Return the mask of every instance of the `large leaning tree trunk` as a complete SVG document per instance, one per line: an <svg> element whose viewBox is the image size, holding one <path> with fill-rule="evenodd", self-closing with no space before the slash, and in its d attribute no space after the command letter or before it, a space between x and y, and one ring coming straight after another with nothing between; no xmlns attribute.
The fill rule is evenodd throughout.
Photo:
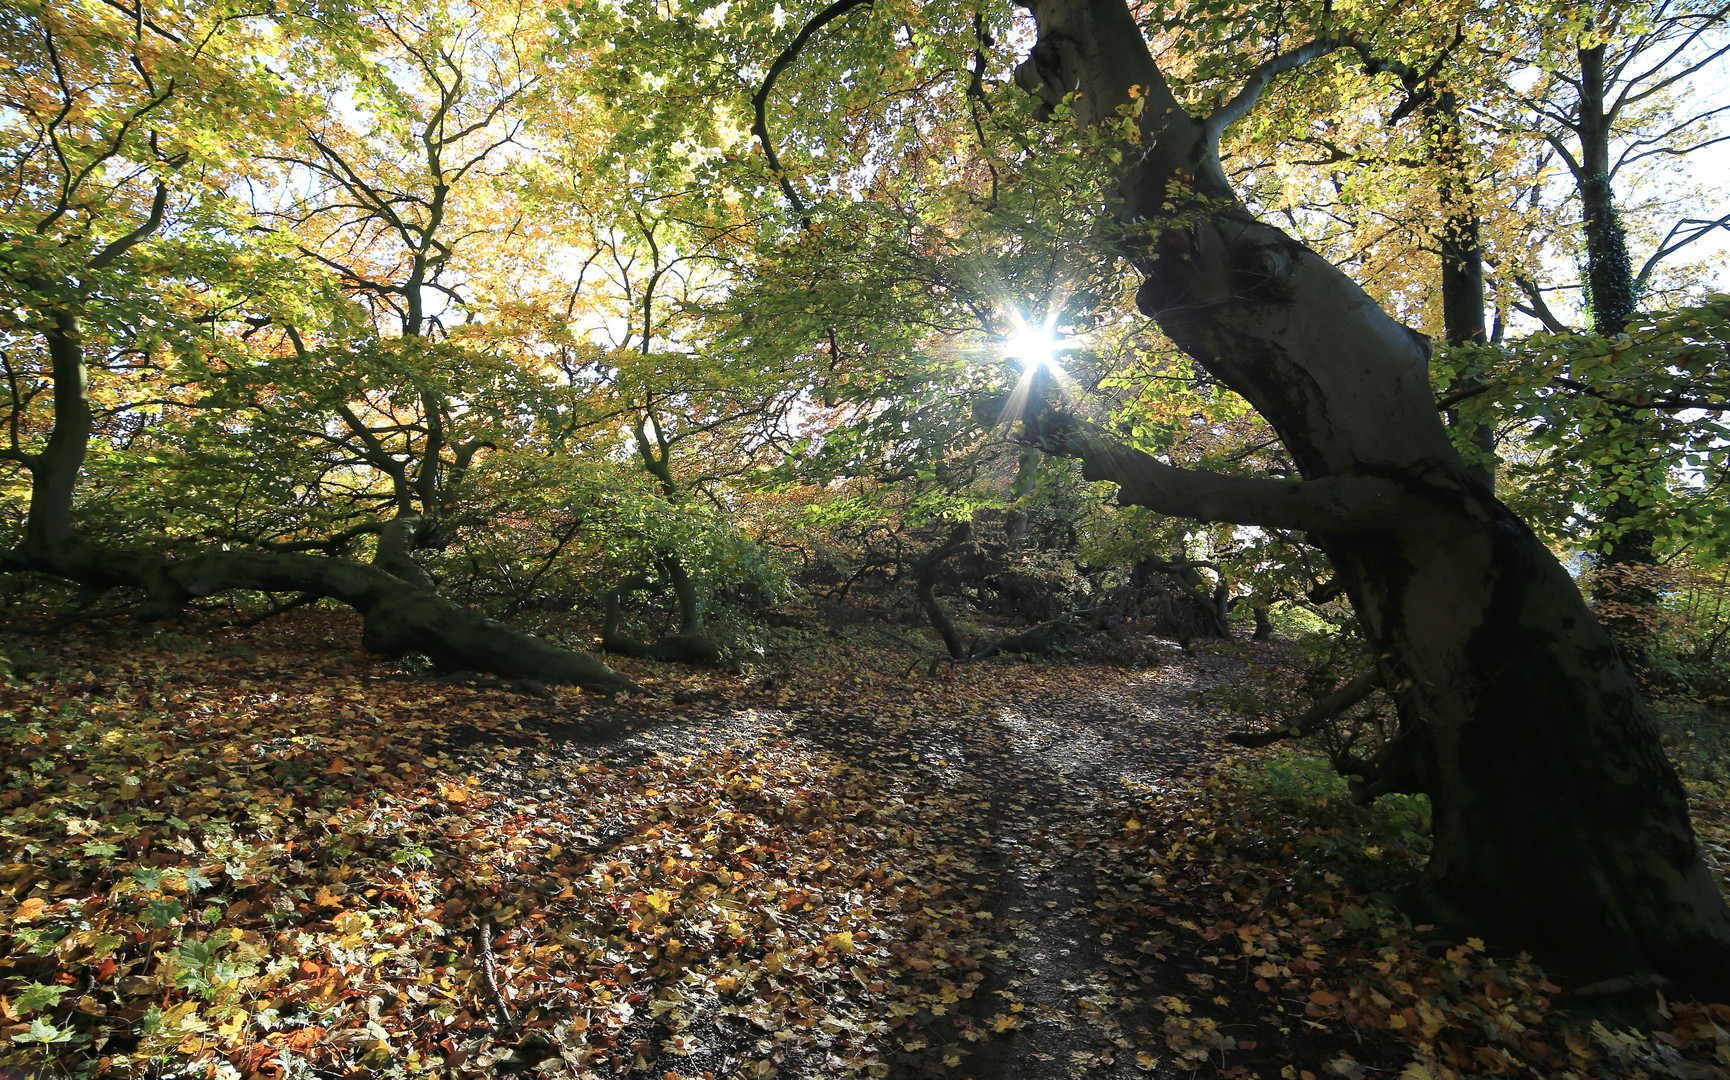
<svg viewBox="0 0 1730 1080"><path fill-rule="evenodd" d="M1218 135L1251 107L1267 80L1340 43L1316 41L1247 72L1242 90L1208 116L1193 115L1172 96L1124 0L1033 0L1038 40L1018 72L1019 84L1053 105L1068 96L1080 123L1121 124L1124 168L1113 206L1123 252L1144 276L1137 303L1183 349L1270 420L1301 470L1303 481L1222 476L1174 468L1048 406L1024 418L1021 438L1083 459L1088 478L1118 482L1121 500L1172 515L1311 532L1334 564L1406 719L1402 730L1359 783L1359 792L1423 791L1433 802L1434 854L1413 896L1430 914L1535 953L1577 985L1645 978L1697 995L1730 993L1730 915L1693 838L1683 791L1615 648L1547 547L1473 476L1450 444L1429 387L1427 340L1391 319L1342 272L1287 235L1255 219L1233 194L1218 160Z"/></svg>

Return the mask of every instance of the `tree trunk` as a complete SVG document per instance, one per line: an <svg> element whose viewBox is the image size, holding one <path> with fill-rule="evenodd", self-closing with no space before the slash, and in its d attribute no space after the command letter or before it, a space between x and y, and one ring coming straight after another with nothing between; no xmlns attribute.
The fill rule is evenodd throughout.
<svg viewBox="0 0 1730 1080"><path fill-rule="evenodd" d="M1441 90L1425 110L1431 154L1441 168L1440 201L1445 214L1440 231L1441 288L1445 336L1448 346L1479 345L1488 342L1485 314L1484 258L1479 217L1472 203L1472 187L1467 171L1457 98L1452 90ZM1469 464L1470 475L1493 494L1495 483L1496 442L1494 424L1474 420L1463 434L1483 460ZM1449 394L1474 389L1476 380L1465 380L1448 387ZM1447 424L1458 429L1465 422L1457 411L1449 410Z"/></svg>
<svg viewBox="0 0 1730 1080"><path fill-rule="evenodd" d="M74 310L65 308L52 313L44 334L50 357L54 389L52 429L42 451L26 463L32 478L31 501L25 529L25 547L47 549L66 542L72 537L72 503L94 422L88 396L88 372L84 362L80 322Z"/></svg>
<svg viewBox="0 0 1730 1080"><path fill-rule="evenodd" d="M1581 151L1575 178L1582 205L1582 224L1586 261L1586 301L1594 332L1607 338L1621 333L1636 311L1639 298L1610 174L1610 116L1606 108L1606 45L1579 50L1581 77L1579 128ZM1655 564L1653 531L1634 525L1642 511L1636 499L1638 491L1629 491L1630 477L1639 490L1666 484L1661 466L1641 450L1638 437L1626 441L1627 451L1595 465L1595 476L1605 489L1620 492L1600 514L1594 537L1596 572L1593 576L1593 596L1607 623L1637 665L1644 668L1653 610L1659 598L1641 571ZM1630 434L1642 426L1634 409L1622 409L1614 416Z"/></svg>
<svg viewBox="0 0 1730 1080"><path fill-rule="evenodd" d="M376 566L344 559L304 554L236 551L209 552L171 561L152 555L109 550L70 541L45 549L23 548L0 554L0 565L7 569L35 571L82 583L143 588L148 596L139 616L156 618L179 609L190 600L232 590L294 592L335 599L355 609L363 618L362 644L371 651L387 655L423 654L444 670L469 670L560 685L573 685L609 694L643 689L628 678L589 656L567 650L498 622L412 584Z"/></svg>
<svg viewBox="0 0 1730 1080"><path fill-rule="evenodd" d="M41 450L24 461L32 476L31 499L22 543L13 551L0 551L0 568L44 573L91 587L141 587L147 594L138 616L151 619L172 613L190 600L232 589L272 592L289 591L336 599L355 608L364 618L363 645L391 656L418 651L446 669L469 669L506 677L575 685L609 694L642 688L600 662L487 619L434 593L430 579L409 556L419 518L399 517L381 532L378 566L329 557L275 552L215 551L178 559L96 547L77 540L73 524L73 500L94 424L86 390L88 374L74 301L51 314L43 331L51 358L54 387L53 427Z"/></svg>
<svg viewBox="0 0 1730 1080"><path fill-rule="evenodd" d="M379 533L373 564L415 587L435 592L436 586L431 577L412 556L418 545L418 536L425 524L424 519L417 513L399 514L385 524Z"/></svg>
<svg viewBox="0 0 1730 1080"><path fill-rule="evenodd" d="M1022 440L1082 457L1087 478L1118 481L1121 499L1168 514L1314 532L1336 569L1401 706L1403 729L1362 789L1423 791L1434 805L1435 849L1416 896L1451 922L1481 929L1506 946L1530 949L1574 980L1653 974L1692 994L1730 992L1730 917L1692 837L1685 799L1614 647L1545 545L1479 484L1453 449L1430 396L1427 341L1388 318L1349 278L1297 242L1251 217L1234 196L1217 159L1217 136L1252 103L1270 69L1253 72L1242 91L1210 117L1193 117L1169 92L1123 0L1034 0L1039 37L1017 80L1053 105L1075 90L1074 111L1084 124L1112 119L1140 86L1139 125L1112 211L1131 223L1122 250L1145 276L1137 304L1210 373L1250 401L1278 432L1305 479L1298 481L1221 476L1173 468L1067 416L1048 398L1015 429Z"/></svg>
<svg viewBox="0 0 1730 1080"><path fill-rule="evenodd" d="M602 636L602 650L615 654L675 663L716 664L724 660L721 648L704 634L702 612L695 586L674 555L660 560L674 592L679 614L679 629L673 633L664 635L652 644L639 640L623 629L623 598L644 585L643 578L635 578L608 593Z"/></svg>
<svg viewBox="0 0 1730 1080"><path fill-rule="evenodd" d="M1251 639L1258 642L1270 642L1273 637L1273 628L1270 616L1270 610L1266 601L1256 600L1252 608L1252 612L1254 619L1254 628Z"/></svg>
<svg viewBox="0 0 1730 1080"><path fill-rule="evenodd" d="M935 572L941 564L972 541L971 523L964 522L954 526L944 540L924 555L912 567L919 602L951 659L960 660L967 658L967 651L950 617L934 594Z"/></svg>

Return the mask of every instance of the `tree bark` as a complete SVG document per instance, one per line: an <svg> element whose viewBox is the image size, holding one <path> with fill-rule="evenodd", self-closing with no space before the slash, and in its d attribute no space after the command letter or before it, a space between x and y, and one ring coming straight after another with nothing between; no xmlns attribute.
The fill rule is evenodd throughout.
<svg viewBox="0 0 1730 1080"><path fill-rule="evenodd" d="M634 578L607 595L602 637L602 650L615 654L674 663L717 664L723 661L722 648L705 635L701 607L695 585L675 556L667 555L660 560L674 592L679 615L679 629L651 643L639 640L623 629L623 598L645 585L642 577Z"/></svg>
<svg viewBox="0 0 1730 1080"><path fill-rule="evenodd" d="M1337 268L1247 212L1228 186L1215 149L1222 120L1192 115L1171 95L1124 0L1033 0L1038 39L1017 81L1054 104L1068 93L1082 122L1112 121L1140 89L1139 116L1121 151L1127 166L1110 210L1126 227L1121 250L1145 276L1137 303L1175 342L1270 421L1301 470L1302 483L1187 474L1122 448L1051 406L1029 432L1041 446L1082 456L1091 478L1121 481L1120 499L1201 518L1309 529L1332 561L1402 709L1398 747L1365 782L1379 790L1423 791L1432 801L1436 845L1413 897L1435 914L1537 954L1576 981L1650 973L1691 994L1730 992L1730 916L1693 839L1683 792L1613 645L1544 544L1474 479L1450 443L1429 392L1427 341L1390 318Z"/></svg>
<svg viewBox="0 0 1730 1080"><path fill-rule="evenodd" d="M71 540L45 549L26 546L0 554L0 567L39 572L80 583L143 588L147 599L137 614L145 618L168 615L191 600L231 590L295 592L334 599L355 609L363 618L362 644L371 651L387 655L423 654L444 670L472 670L509 678L525 678L556 685L573 685L607 694L643 689L628 678L587 655L567 650L481 615L371 564L324 556L271 552L217 551L171 560L148 554L103 549Z"/></svg>
<svg viewBox="0 0 1730 1080"><path fill-rule="evenodd" d="M1448 346L1481 345L1488 341L1485 314L1484 262L1480 219L1472 202L1472 185L1468 175L1457 97L1452 90L1444 89L1436 94L1424 110L1431 152L1442 171L1439 194L1444 213L1439 239L1444 332ZM1495 485L1495 430L1492 423L1474 420L1462 434L1484 460L1470 464L1470 475L1493 494ZM1473 389L1476 381L1458 381L1447 389L1450 394ZM1458 428L1467 423L1455 409L1447 413L1448 425Z"/></svg>
<svg viewBox="0 0 1730 1080"><path fill-rule="evenodd" d="M1607 338L1621 333L1637 310L1638 291L1611 178L1610 144L1612 116L1606 105L1606 46L1601 44L1578 51L1581 75L1578 126L1581 153L1574 172L1582 207L1582 228L1586 259L1586 303L1594 332ZM1608 624L1639 666L1644 666L1651 611L1659 598L1640 571L1655 564L1653 531L1633 524L1642 512L1632 493L1623 493L1601 512L1595 531L1596 569L1592 593ZM1613 490L1626 486L1631 465L1644 486L1664 486L1663 470L1634 440L1633 450L1597 464L1594 470L1602 485ZM1631 432L1641 426L1633 409L1624 409L1617 417Z"/></svg>
<svg viewBox="0 0 1730 1080"><path fill-rule="evenodd" d="M918 600L951 659L958 660L967 659L968 653L952 620L935 596L935 572L942 563L971 543L972 534L970 522L963 522L953 526L945 538L917 561L912 568Z"/></svg>

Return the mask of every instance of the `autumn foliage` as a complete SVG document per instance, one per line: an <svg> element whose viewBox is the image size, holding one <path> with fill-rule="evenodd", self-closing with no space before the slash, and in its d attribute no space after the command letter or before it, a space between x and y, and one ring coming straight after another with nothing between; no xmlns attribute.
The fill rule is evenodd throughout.
<svg viewBox="0 0 1730 1080"><path fill-rule="evenodd" d="M1230 1076L1377 1075L1703 1076L1730 1062L1726 1007L1672 1004L1657 1034L1626 1033L1562 1003L1542 971L1471 941L1437 942L1392 913L1382 892L1425 853L1420 806L1354 809L1318 764L1277 751L1227 751L1217 739L1231 719L1196 703L1194 659L1148 669L1003 664L907 678L901 651L842 636L778 677L637 673L669 696L612 703L572 691L544 700L462 680L431 682L352 653L354 625L319 612L248 631L121 631L10 645L0 879L7 1064L87 1075L323 1075L404 1072L702 1076L979 1075L1003 1055L1062 1054L1061 1065ZM1708 840L1730 835L1722 788L1699 789L1695 820ZM1062 957L1042 937L1053 924L1081 930Z"/></svg>

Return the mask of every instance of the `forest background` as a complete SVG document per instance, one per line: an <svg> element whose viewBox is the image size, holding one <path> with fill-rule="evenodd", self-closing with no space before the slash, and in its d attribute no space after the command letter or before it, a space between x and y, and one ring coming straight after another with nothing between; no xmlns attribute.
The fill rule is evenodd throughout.
<svg viewBox="0 0 1730 1080"><path fill-rule="evenodd" d="M101 619L136 627L191 613L249 623L333 601L359 613L365 648L451 671L615 694L655 688L652 662L608 667L593 652L756 677L791 620L862 604L898 639L929 625L925 677L1004 654L1137 660L1121 629L1140 618L1177 641L1282 633L1301 658L1240 708L1282 719L1244 743L1306 736L1367 801L1400 788L1375 776L1418 713L1331 558L1326 527L1120 504L1098 451L1051 437L1052 417L1107 435L1123 452L1202 475L1315 480L1316 469L1245 388L1149 320L1139 215L1124 213L1125 135L1157 93L1144 83L1109 117L1017 69L1054 16L980 4L840 1L818 12L731 0L720 4L297 6L293 11L12 4L0 17L4 49L0 501L8 624L53 633ZM1727 107L1699 90L1721 76L1730 7L1684 3L1508 7L1193 3L1132 8L1172 96L1212 123L1219 168L1247 211L1293 234L1434 344L1426 388L1474 482L1527 524L1581 584L1643 687L1687 735L1689 780L1721 781L1730 552L1725 516L1728 298L1717 294L1723 193L1677 163L1720 146ZM83 1038L73 996L34 970L8 1007L19 1047L46 1049ZM5 660L7 679L27 684L43 661L20 637ZM37 745L54 724L18 713L13 743ZM12 936L32 956L72 950L78 935L28 940ZM15 924L46 880L14 874ZM1708 986L1657 959L1658 973L1687 991ZM170 902L134 875L140 913Z"/></svg>

